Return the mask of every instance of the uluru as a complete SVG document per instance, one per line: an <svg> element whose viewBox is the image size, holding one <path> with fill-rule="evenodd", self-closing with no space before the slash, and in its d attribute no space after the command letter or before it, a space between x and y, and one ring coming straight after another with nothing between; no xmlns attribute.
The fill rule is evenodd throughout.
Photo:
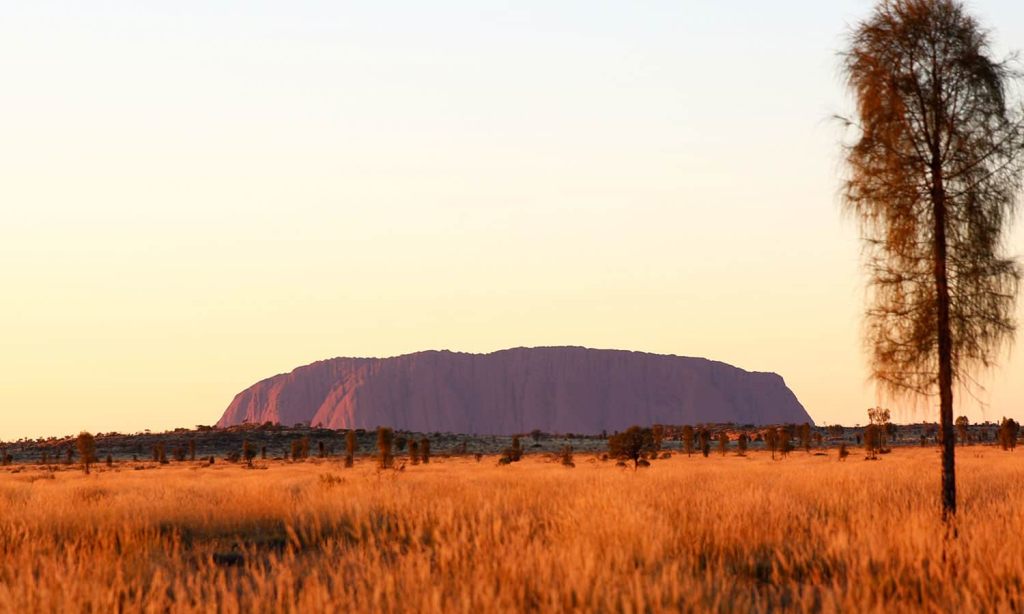
<svg viewBox="0 0 1024 614"><path fill-rule="evenodd" d="M220 428L245 423L273 422L288 425L303 423L337 429L388 426L408 431L504 435L538 430L555 433L597 433L624 429L631 425L719 423L758 424L814 422L781 377L775 373L749 372L722 362L692 357L576 347L512 348L484 354L443 351L426 351L387 358L334 358L315 362L263 380L237 394L217 424Z"/></svg>

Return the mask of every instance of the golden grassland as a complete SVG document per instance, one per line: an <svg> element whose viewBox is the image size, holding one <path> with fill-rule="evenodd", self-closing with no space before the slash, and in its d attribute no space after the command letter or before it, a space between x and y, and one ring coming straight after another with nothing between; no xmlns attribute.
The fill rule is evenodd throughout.
<svg viewBox="0 0 1024 614"><path fill-rule="evenodd" d="M939 462L937 449L900 449L876 462L797 453L776 462L766 453L689 458L679 454L636 472L578 454L574 470L536 455L510 466L498 467L495 458L434 458L430 464L379 473L369 458L346 470L338 462L270 463L264 471L236 465L175 464L134 471L135 463L95 468L92 474L27 467L0 472L0 610L14 612L279 612L302 611L380 612L663 611L984 612L1024 610L1024 454L977 446L958 450L960 509L957 539L947 542L939 513Z"/></svg>

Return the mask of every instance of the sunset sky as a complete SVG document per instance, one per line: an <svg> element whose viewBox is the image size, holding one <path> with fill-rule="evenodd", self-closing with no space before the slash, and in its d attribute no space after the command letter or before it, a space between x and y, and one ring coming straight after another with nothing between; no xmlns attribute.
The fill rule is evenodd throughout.
<svg viewBox="0 0 1024 614"><path fill-rule="evenodd" d="M656 2L103 2L19 2L0 5L0 289L0 439L91 431L162 429L214 423L237 391L265 377L331 356L388 356L430 348L480 352L516 346L579 345L709 357L747 369L779 372L818 423L864 423L877 394L867 378L859 327L864 295L856 224L839 214L840 134L832 115L849 109L836 59L847 27L870 11L870 2ZM1024 358L1019 345L987 378L981 400L956 408L973 420L1024 417ZM1024 3L1014 0L971 1L973 12L994 31L998 54L1024 46ZM936 411L892 408L898 421L934 420ZM1008 250L1020 255L1024 234L1017 225Z"/></svg>

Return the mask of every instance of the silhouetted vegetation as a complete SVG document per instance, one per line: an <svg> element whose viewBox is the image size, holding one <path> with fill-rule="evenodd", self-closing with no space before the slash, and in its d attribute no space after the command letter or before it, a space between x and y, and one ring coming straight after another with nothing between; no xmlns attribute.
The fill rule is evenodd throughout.
<svg viewBox="0 0 1024 614"><path fill-rule="evenodd" d="M656 452L660 451L665 437L665 426L660 424L656 424L651 427L654 450Z"/></svg>
<svg viewBox="0 0 1024 614"><path fill-rule="evenodd" d="M513 436L510 447L504 449L499 459L499 464L505 465L520 461L523 455L523 451L520 444L520 440L518 436Z"/></svg>
<svg viewBox="0 0 1024 614"><path fill-rule="evenodd" d="M811 443L811 429L809 423L805 422L797 428L798 437L802 448L808 453L810 453Z"/></svg>
<svg viewBox="0 0 1024 614"><path fill-rule="evenodd" d="M95 461L96 445L94 436L87 432L82 431L78 436L76 442L84 473L89 475L91 464Z"/></svg>
<svg viewBox="0 0 1024 614"><path fill-rule="evenodd" d="M695 432L692 426L686 424L682 429L682 439L685 451L688 456L692 456L694 450L695 438Z"/></svg>
<svg viewBox="0 0 1024 614"><path fill-rule="evenodd" d="M765 431L764 438L766 446L771 453L773 461L779 446L779 440L778 431L775 427L770 427Z"/></svg>
<svg viewBox="0 0 1024 614"><path fill-rule="evenodd" d="M390 469L393 465L393 457L392 452L393 438L394 434L392 429L388 427L379 427L377 430L377 445L379 465L380 469Z"/></svg>
<svg viewBox="0 0 1024 614"><path fill-rule="evenodd" d="M290 453L291 457L294 462L301 461L307 459L309 455L310 446L308 437L300 437L302 438L295 439L291 442Z"/></svg>
<svg viewBox="0 0 1024 614"><path fill-rule="evenodd" d="M869 428L873 425L872 434L872 445L868 446L867 438L867 429L865 429L865 447L870 447L873 451L868 455L874 459L876 453L888 451L888 439L891 431L890 414L890 410L880 407L868 408Z"/></svg>
<svg viewBox="0 0 1024 614"><path fill-rule="evenodd" d="M354 461L354 457L356 446L356 435L354 430L350 429L346 432L345 439L345 460L344 465L347 469L353 467Z"/></svg>
<svg viewBox="0 0 1024 614"><path fill-rule="evenodd" d="M870 460L877 460L877 454L881 449L882 430L877 424L869 424L865 429L863 439L865 449L867 454L866 458Z"/></svg>
<svg viewBox="0 0 1024 614"><path fill-rule="evenodd" d="M558 455L560 463L564 466L571 468L575 467L573 455L573 448L571 445L567 445L562 447L562 448Z"/></svg>
<svg viewBox="0 0 1024 614"><path fill-rule="evenodd" d="M1018 423L1012 419L1008 419L1004 417L1001 422L998 434L1000 444L1003 450L1013 451L1016 446L1020 428Z"/></svg>
<svg viewBox="0 0 1024 614"><path fill-rule="evenodd" d="M157 463L161 444L171 462L181 461L183 451L189 459L195 447L197 459L205 463L211 454L216 458L229 460L236 455L239 462L245 462L244 449L245 442L265 460L287 460L293 458L290 449L293 445L299 461L308 460L302 440L306 439L317 448L322 440L328 459L332 456L332 447L340 451L339 457L345 456L349 431L316 430L305 426L268 428L261 425L256 427L221 429L200 432L188 431L126 435L115 433L95 433L96 448L101 451L100 460L110 452L115 462L121 459L148 460L150 448L154 451L153 458ZM0 445L0 465L4 462L3 447L14 453L14 462L39 462L65 464L67 451L72 450L75 465L79 464L75 437L65 437ZM763 440L765 453L771 451L769 431L787 428L799 433L800 426L784 425L745 431L744 425L708 424L694 429L695 444L699 445L701 431L706 431L712 452L720 450L720 432L728 433L730 447L742 455L741 436L747 434L747 454L759 448ZM435 463L438 455L481 453L503 455L511 438L488 436L473 437L442 433L430 433L431 454ZM575 453L599 454L607 450L607 440L579 433L569 442L566 436L545 434L538 445L524 437L518 438L551 458L556 458L564 445L572 445ZM987 442L1000 446L999 422L969 425L968 441L972 444ZM899 426L907 431L899 445L919 445L923 434L931 445L938 425L923 423ZM685 449L682 426L664 425L663 452L677 446ZM375 432L352 429L353 455L362 446L374 451ZM845 436L852 452L854 439L863 440L863 428L845 428ZM423 433L401 432L407 439L407 451L411 450L414 441L418 451ZM816 442L816 433L826 434L826 429L811 426L811 439ZM644 460L652 461L664 455L653 450ZM521 444L519 454L525 454L527 446ZM398 440L400 432L395 431L394 441Z"/></svg>
<svg viewBox="0 0 1024 614"><path fill-rule="evenodd" d="M635 470L639 465L644 456L655 452L653 433L651 429L633 426L620 433L614 435L609 438L609 453L611 457L624 461L633 461Z"/></svg>
<svg viewBox="0 0 1024 614"><path fill-rule="evenodd" d="M254 447L250 443L247 439L243 441L242 457L245 461L249 467L252 467L253 461L256 457L257 453Z"/></svg>
<svg viewBox="0 0 1024 614"><path fill-rule="evenodd" d="M710 453L710 444L711 434L709 430L705 428L701 428L698 434L701 452L706 459Z"/></svg>
<svg viewBox="0 0 1024 614"><path fill-rule="evenodd" d="M782 457L786 458L793 449L792 439L793 440L792 430L788 427L783 427L777 430L778 435L779 447Z"/></svg>
<svg viewBox="0 0 1024 614"><path fill-rule="evenodd" d="M959 416L955 421L955 425L961 446L968 444L968 437L969 421L966 416Z"/></svg>

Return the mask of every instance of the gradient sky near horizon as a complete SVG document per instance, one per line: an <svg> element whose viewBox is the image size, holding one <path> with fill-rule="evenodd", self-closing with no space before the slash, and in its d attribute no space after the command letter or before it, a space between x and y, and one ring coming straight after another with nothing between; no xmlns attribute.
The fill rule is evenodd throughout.
<svg viewBox="0 0 1024 614"><path fill-rule="evenodd" d="M15 2L0 4L0 340L0 439L94 431L135 431L214 423L237 392L260 379L332 355L387 356L425 349L483 352L516 346L579 345L700 356L782 375L817 423L863 423L878 397L867 379L859 327L864 297L856 225L839 214L839 129L829 117L849 107L836 66L846 27L870 13L870 1L442 2ZM1018 348L984 379L983 402L958 405L973 420L1024 417L1024 361ZM979 0L969 6L994 33L997 52L1024 47L1024 2ZM932 410L892 407L899 422L934 418ZM1019 255L1024 233L1016 228L1008 250Z"/></svg>

